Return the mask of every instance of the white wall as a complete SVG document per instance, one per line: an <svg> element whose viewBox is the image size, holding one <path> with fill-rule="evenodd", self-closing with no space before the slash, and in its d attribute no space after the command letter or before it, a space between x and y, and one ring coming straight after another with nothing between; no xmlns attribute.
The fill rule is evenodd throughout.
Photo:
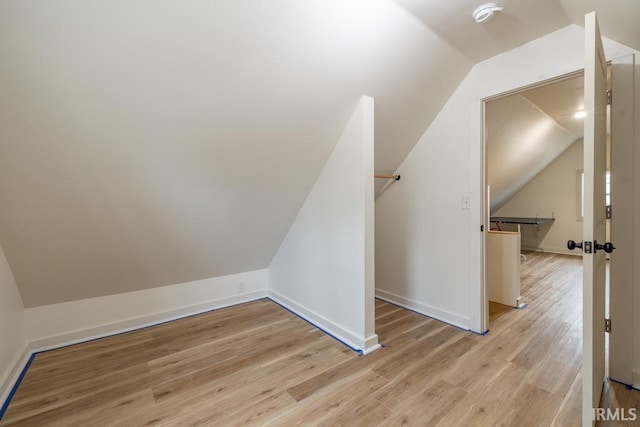
<svg viewBox="0 0 640 427"><path fill-rule="evenodd" d="M522 248L532 250L541 249L546 252L561 253L579 255L577 251L569 251L566 246L567 240L582 241L583 223L577 216L577 203L579 189L576 177L576 171L583 169L583 145L582 140L578 140L517 193L500 209L496 212L494 216L531 217L555 217L555 222L542 224L538 233L535 226L521 225L522 241ZM504 229L513 229L505 226Z"/></svg>
<svg viewBox="0 0 640 427"><path fill-rule="evenodd" d="M582 28L572 25L475 65L398 169L403 179L382 194L376 201L376 285L378 294L393 298L427 314L478 332L484 332L483 290L481 284L483 269L482 255L483 235L480 230L483 219L481 200L482 196L482 100L486 98L581 69L584 63L584 33ZM630 50L614 42L603 40L609 58L620 56ZM470 197L470 210L463 209L462 197Z"/></svg>
<svg viewBox="0 0 640 427"><path fill-rule="evenodd" d="M24 307L13 276L3 251L0 246L0 407L2 406L21 367L20 360L26 347L26 337L24 325Z"/></svg>
<svg viewBox="0 0 640 427"><path fill-rule="evenodd" d="M260 0L79 2L75 0L6 0L0 2L0 58L4 58L0 70L0 237L26 308L127 292L267 268L339 137L362 93L373 94L381 107L376 127L379 170L395 169L471 67L472 61L392 0L326 0L322 1ZM429 97L415 96L428 91Z"/></svg>
<svg viewBox="0 0 640 427"><path fill-rule="evenodd" d="M635 116L634 120L635 160L634 187L635 192L634 199L636 218L639 211L640 213L640 173L636 172L640 170L640 67L640 52L636 52L635 61L635 95L634 110ZM634 368L634 376L633 383L634 387L640 389L640 326L640 291L640 264L635 258L633 275L635 279L633 286L634 303L634 316L633 325L637 325L634 329L634 346L633 350ZM635 218L634 225L634 245L640 242L640 222ZM634 246L634 254L636 255L640 252L640 248Z"/></svg>
<svg viewBox="0 0 640 427"><path fill-rule="evenodd" d="M265 268L261 270L132 292L36 307L26 309L25 324L28 337L34 350L41 350L109 335L223 307L248 301L267 296L268 274Z"/></svg>
<svg viewBox="0 0 640 427"><path fill-rule="evenodd" d="M377 348L377 337L374 332L374 258L373 143L373 98L363 96L272 262L269 269L270 296L350 345L365 352Z"/></svg>

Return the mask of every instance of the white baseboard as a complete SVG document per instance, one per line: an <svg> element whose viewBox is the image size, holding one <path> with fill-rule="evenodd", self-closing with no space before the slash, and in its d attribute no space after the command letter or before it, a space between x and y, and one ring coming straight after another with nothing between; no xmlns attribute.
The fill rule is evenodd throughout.
<svg viewBox="0 0 640 427"><path fill-rule="evenodd" d="M468 318L443 310L434 307L429 305L378 289L376 289L375 294L377 298L400 306L417 312L465 330L470 330L470 322Z"/></svg>
<svg viewBox="0 0 640 427"><path fill-rule="evenodd" d="M375 344L375 345L367 347L367 349L366 350L362 350L362 354L365 355L366 355L372 352L381 348L382 348L382 345L380 344ZM376 342L377 340L377 334L376 336Z"/></svg>
<svg viewBox="0 0 640 427"><path fill-rule="evenodd" d="M122 321L88 328L50 337L34 340L24 345L23 349L16 357L9 372L0 384L0 409L4 407L12 396L13 389L20 380L22 373L33 355L39 352L50 350L132 331L215 310L231 306L253 301L267 297L267 289L254 291L218 299L195 305L170 310L160 313L156 313Z"/></svg>
<svg viewBox="0 0 640 427"><path fill-rule="evenodd" d="M522 247L522 250L525 251L539 252L556 254L567 255L578 256L582 256L582 252L578 250L579 251L572 251L566 248L560 248L538 247Z"/></svg>
<svg viewBox="0 0 640 427"><path fill-rule="evenodd" d="M367 354L381 347L378 343L378 336L375 334L369 337L361 337L348 330L317 313L270 289L268 292L270 299L324 331L353 349L363 354Z"/></svg>
<svg viewBox="0 0 640 427"><path fill-rule="evenodd" d="M55 336L33 340L30 345L34 352L39 352L76 344L132 331L215 310L256 300L267 297L267 290L260 290L226 297L187 307L184 307L134 318L75 331Z"/></svg>
<svg viewBox="0 0 640 427"><path fill-rule="evenodd" d="M264 298L269 298L363 354L367 354L381 347L378 343L378 336L374 335L364 338L358 336L310 310L275 292L263 289L225 297L194 305L169 310L133 318L72 331L66 333L35 339L24 345L22 351L16 357L9 372L0 384L0 409L4 406L33 354L40 352L128 332L211 311Z"/></svg>
<svg viewBox="0 0 640 427"><path fill-rule="evenodd" d="M29 344L25 343L20 351L16 356L13 361L10 368L5 377L0 380L0 419L3 413L2 410L10 397L15 386L18 382L33 353Z"/></svg>
<svg viewBox="0 0 640 427"><path fill-rule="evenodd" d="M49 349L136 329L226 306L242 303L266 296L268 285L267 269L248 272L123 293L28 308L25 311L25 325L27 337L37 351Z"/></svg>

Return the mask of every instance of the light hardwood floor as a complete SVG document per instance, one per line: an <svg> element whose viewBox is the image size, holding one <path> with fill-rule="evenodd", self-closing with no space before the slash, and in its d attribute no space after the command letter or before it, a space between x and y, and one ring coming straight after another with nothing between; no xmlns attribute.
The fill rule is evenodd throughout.
<svg viewBox="0 0 640 427"><path fill-rule="evenodd" d="M0 424L5 425L273 425L411 425L422 426L515 425L580 425L581 355L581 270L579 258L531 253L523 266L523 294L530 307L522 310L491 304L491 332L485 336L476 335L381 301L376 300L376 329L384 348L362 357L267 299L208 313L126 334L38 354ZM640 393L610 383L602 401L610 407L639 407Z"/></svg>

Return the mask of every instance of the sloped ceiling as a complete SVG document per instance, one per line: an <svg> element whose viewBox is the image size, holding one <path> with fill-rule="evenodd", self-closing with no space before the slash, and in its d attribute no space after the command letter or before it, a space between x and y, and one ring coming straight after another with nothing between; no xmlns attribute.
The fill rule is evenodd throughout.
<svg viewBox="0 0 640 427"><path fill-rule="evenodd" d="M535 107L521 95L518 95L488 104L487 111L487 181L491 187L490 198L490 210L492 214L501 207L514 195L564 151L576 140L574 136Z"/></svg>
<svg viewBox="0 0 640 427"><path fill-rule="evenodd" d="M573 78L536 88L517 94L491 101L486 104L487 148L487 182L491 186L490 197L490 210L492 214L505 204L520 190L575 142L583 137L584 120L574 118L574 113L584 108L583 86L585 81L582 76Z"/></svg>
<svg viewBox="0 0 640 427"><path fill-rule="evenodd" d="M478 62L515 47L546 34L572 24L584 26L584 14L596 10L602 34L640 51L640 27L635 22L640 13L640 3L636 0L504 0L495 2L506 8L493 19L478 26L471 18L472 11L477 7L488 2L481 0L445 0L441 1L425 0L396 0L445 40L474 62Z"/></svg>
<svg viewBox="0 0 640 427"><path fill-rule="evenodd" d="M389 1L197 0L44 1L10 0L0 3L0 147L0 239L27 307L190 281L267 267L342 131L361 94L376 98L377 171L393 171L473 64L397 4Z"/></svg>
<svg viewBox="0 0 640 427"><path fill-rule="evenodd" d="M392 173L475 62L578 20L590 2L546 0L534 3L551 5L542 19L533 20L530 0L506 1L508 24L495 20L478 27L468 15L480 1L336 0L215 0L93 0L7 0L0 3L0 187L0 240L27 307L153 287L267 267L361 95L372 95L376 101L376 172ZM612 12L601 19L604 34L618 30L619 40L639 49L635 26L637 3L621 0L605 1Z"/></svg>
<svg viewBox="0 0 640 427"><path fill-rule="evenodd" d="M556 122L560 126L576 137L583 137L584 131L584 121L575 117L576 112L584 110L584 80L583 76L576 76L576 77L556 82L529 90L520 94Z"/></svg>

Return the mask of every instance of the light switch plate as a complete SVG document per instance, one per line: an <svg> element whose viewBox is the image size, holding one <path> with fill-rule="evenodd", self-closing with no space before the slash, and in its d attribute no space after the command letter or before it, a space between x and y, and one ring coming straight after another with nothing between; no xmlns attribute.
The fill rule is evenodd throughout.
<svg viewBox="0 0 640 427"><path fill-rule="evenodd" d="M467 210L471 209L470 208L470 200L469 196L462 196L462 209Z"/></svg>

